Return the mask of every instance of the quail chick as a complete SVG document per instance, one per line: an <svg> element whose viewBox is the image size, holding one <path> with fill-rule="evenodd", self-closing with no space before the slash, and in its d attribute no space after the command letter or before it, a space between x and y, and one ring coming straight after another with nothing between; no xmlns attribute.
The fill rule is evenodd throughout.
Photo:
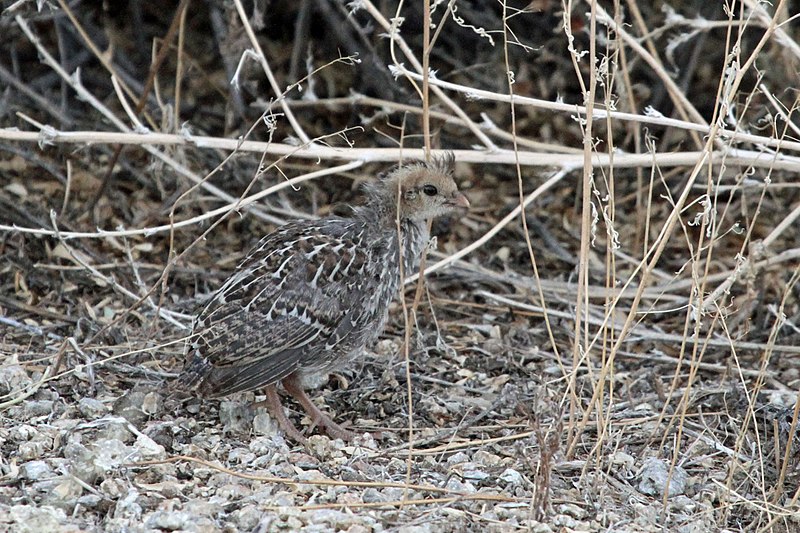
<svg viewBox="0 0 800 533"><path fill-rule="evenodd" d="M314 424L323 427L331 437L349 439L352 435L324 414L304 391L308 383L362 354L366 345L375 341L386 323L389 305L400 287L401 249L402 267L407 276L414 271L429 240L426 220L470 207L467 198L458 190L453 178L454 159L451 153L427 163L415 162L398 166L366 187L367 201L348 217L331 216L317 220L292 221L261 240L202 309L194 322L192 340L188 347L187 363L180 379L184 387L210 398L265 388L267 409L288 436L302 443L305 439L284 413L277 387L279 383L305 409Z"/></svg>

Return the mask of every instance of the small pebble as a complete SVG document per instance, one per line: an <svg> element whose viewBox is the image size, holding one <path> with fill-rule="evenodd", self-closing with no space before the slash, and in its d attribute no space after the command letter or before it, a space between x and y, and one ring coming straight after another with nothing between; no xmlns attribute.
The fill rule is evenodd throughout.
<svg viewBox="0 0 800 533"><path fill-rule="evenodd" d="M29 420L29 419L53 414L54 410L54 402L51 400L34 400L26 402L23 407L23 412L21 416L24 419Z"/></svg>
<svg viewBox="0 0 800 533"><path fill-rule="evenodd" d="M477 450L473 456L473 460L477 463L485 467L494 467L498 466L502 463L502 459L498 455L490 453L484 450Z"/></svg>
<svg viewBox="0 0 800 533"><path fill-rule="evenodd" d="M260 523L264 514L256 505L247 505L233 512L229 517L232 523L236 526L236 530L241 531L255 531L257 527Z"/></svg>
<svg viewBox="0 0 800 533"><path fill-rule="evenodd" d="M456 465L470 461L470 457L466 453L462 452L458 452L447 459L447 464L450 466Z"/></svg>
<svg viewBox="0 0 800 533"><path fill-rule="evenodd" d="M5 396L24 389L31 385L32 381L28 374L22 366L15 364L3 364L0 368L0 396Z"/></svg>
<svg viewBox="0 0 800 533"><path fill-rule="evenodd" d="M276 433L278 429L273 419L266 412L262 412L255 415L252 424L253 432L257 435L270 435Z"/></svg>
<svg viewBox="0 0 800 533"><path fill-rule="evenodd" d="M89 509L93 509L97 507L103 500L101 496L94 494L87 494L77 499L77 504L85 508Z"/></svg>
<svg viewBox="0 0 800 533"><path fill-rule="evenodd" d="M508 467L499 477L500 480L513 485L519 485L523 483L523 476L516 470L509 468Z"/></svg>
<svg viewBox="0 0 800 533"><path fill-rule="evenodd" d="M469 482L464 482L454 477L452 477L447 481L446 488L449 491L461 493L467 493L467 494L476 492L475 487Z"/></svg>
<svg viewBox="0 0 800 533"><path fill-rule="evenodd" d="M113 470L123 464L136 460L133 447L125 445L122 441L115 439L104 439L96 442L91 446L90 451L93 454L91 458L95 466L102 472L108 472Z"/></svg>
<svg viewBox="0 0 800 533"><path fill-rule="evenodd" d="M191 518L188 513L176 511L157 511L150 514L145 521L145 527L154 528L171 531L190 529L187 527L191 522Z"/></svg>
<svg viewBox="0 0 800 533"><path fill-rule="evenodd" d="M372 503L383 502L387 501L386 496L380 492L375 488L370 487L365 490L362 495L362 501L365 503Z"/></svg>
<svg viewBox="0 0 800 533"><path fill-rule="evenodd" d="M655 458L651 458L646 460L639 474L639 481L638 490L642 493L646 495L662 498L668 489L668 497L674 497L683 494L686 488L686 484L688 479L688 475L684 469L676 465L670 478L670 464L663 460ZM669 484L667 489L668 480Z"/></svg>
<svg viewBox="0 0 800 533"><path fill-rule="evenodd" d="M118 440L127 444L134 440L134 433L129 428L129 422L123 418L118 417L115 419L104 421L107 422L103 428L96 434L96 440Z"/></svg>
<svg viewBox="0 0 800 533"><path fill-rule="evenodd" d="M75 477L67 475L61 477L57 484L48 491L44 498L44 502L55 507L60 508L67 512L73 511L78 499L84 493L84 488Z"/></svg>
<svg viewBox="0 0 800 533"><path fill-rule="evenodd" d="M236 435L249 434L252 429L253 420L255 414L248 404L234 401L224 401L220 402L219 419L223 427L223 432L227 434L232 434Z"/></svg>
<svg viewBox="0 0 800 533"><path fill-rule="evenodd" d="M13 525L13 530L18 533L38 533L48 531L59 531L61 526L66 520L67 516L63 510L49 506L15 505L10 508L8 515Z"/></svg>
<svg viewBox="0 0 800 533"><path fill-rule="evenodd" d="M144 396L141 408L143 412L147 415L152 417L160 412L162 406L163 400L161 395L155 392L149 392Z"/></svg>
<svg viewBox="0 0 800 533"><path fill-rule="evenodd" d="M50 466L46 461L39 460L35 460L24 463L20 467L20 473L21 477L30 481L39 481L53 476L54 474Z"/></svg>
<svg viewBox="0 0 800 533"><path fill-rule="evenodd" d="M586 517L587 513L585 509L577 505L573 504L563 504L558 506L558 513L561 514L570 516L578 520L582 520Z"/></svg>
<svg viewBox="0 0 800 533"><path fill-rule="evenodd" d="M109 410L105 404L95 398L84 397L79 400L78 405L78 410L86 419L93 420L101 418L107 414Z"/></svg>
<svg viewBox="0 0 800 533"><path fill-rule="evenodd" d="M113 413L126 419L137 427L146 421L147 416L142 409L145 397L145 393L141 391L132 390L115 401L112 409Z"/></svg>
<svg viewBox="0 0 800 533"><path fill-rule="evenodd" d="M51 447L51 443L45 441L40 439L39 439L21 443L18 447L17 454L17 459L24 461L32 460L40 458L44 456L46 451Z"/></svg>
<svg viewBox="0 0 800 533"><path fill-rule="evenodd" d="M491 477L491 475L487 472L480 470L474 468L475 464L471 464L472 468L470 469L464 469L462 474L464 478L473 481L481 482Z"/></svg>

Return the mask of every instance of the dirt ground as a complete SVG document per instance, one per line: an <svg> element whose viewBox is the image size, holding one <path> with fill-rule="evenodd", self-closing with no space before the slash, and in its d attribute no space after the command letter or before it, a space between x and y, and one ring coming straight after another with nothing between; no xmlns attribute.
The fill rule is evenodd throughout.
<svg viewBox="0 0 800 533"><path fill-rule="evenodd" d="M800 531L800 401L800 122L799 118L800 27L794 2L738 2L728 11L712 2L570 4L549 1L437 2L427 14L421 2L268 1L96 2L4 2L0 22L0 474L0 531L401 531L608 531L619 532ZM322 408L360 435L353 443L330 439L313 427L298 405L287 400L288 415L309 437L306 447L286 439L252 392L212 401L176 390L193 313L223 282L259 238L291 219L323 216L361 201L360 186L403 158L423 157L428 147L455 152L457 182L473 204L467 216L436 221L423 285L411 277L393 306L385 333L355 364L334 372L313 393Z"/></svg>

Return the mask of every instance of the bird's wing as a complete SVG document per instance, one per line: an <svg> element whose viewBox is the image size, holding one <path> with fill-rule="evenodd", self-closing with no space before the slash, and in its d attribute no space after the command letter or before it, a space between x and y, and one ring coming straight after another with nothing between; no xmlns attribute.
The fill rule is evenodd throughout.
<svg viewBox="0 0 800 533"><path fill-rule="evenodd" d="M187 371L196 374L202 390L207 395L220 396L265 386L283 379L297 369L307 346L320 337L326 338L335 327L335 317L314 309L307 293L300 291L280 291L272 294L263 291L257 298L263 298L263 303L256 299L250 308L227 305L220 308L220 313L212 313L206 317L202 327L195 327L197 337L193 344L193 360Z"/></svg>
<svg viewBox="0 0 800 533"><path fill-rule="evenodd" d="M262 240L248 255L231 278L222 286L199 314L194 329L195 337L191 347L192 357L185 372L184 383L198 388L206 394L220 396L240 391L256 389L280 381L301 366L327 354L318 353L345 336L360 322L360 301L372 290L377 278L363 275L368 258L359 244L359 232L347 231L349 222L340 219L338 225L316 226L300 223L286 227Z"/></svg>

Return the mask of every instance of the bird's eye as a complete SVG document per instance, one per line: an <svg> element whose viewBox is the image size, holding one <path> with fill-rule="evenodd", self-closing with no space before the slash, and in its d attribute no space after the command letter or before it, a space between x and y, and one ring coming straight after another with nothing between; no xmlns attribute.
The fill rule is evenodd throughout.
<svg viewBox="0 0 800 533"><path fill-rule="evenodd" d="M438 194L438 188L433 185L428 184L423 186L422 190L425 195L430 196L434 196Z"/></svg>

